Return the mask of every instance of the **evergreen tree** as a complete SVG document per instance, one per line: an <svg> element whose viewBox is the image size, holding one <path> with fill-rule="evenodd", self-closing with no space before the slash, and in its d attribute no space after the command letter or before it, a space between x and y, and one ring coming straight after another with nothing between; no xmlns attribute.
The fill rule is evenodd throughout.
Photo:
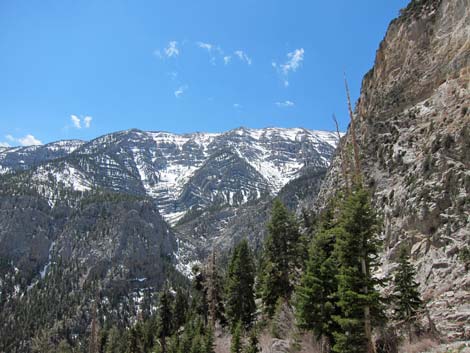
<svg viewBox="0 0 470 353"><path fill-rule="evenodd" d="M204 318L204 322L207 323L208 313L207 293L205 284L206 280L204 271L202 271L200 267L196 265L192 270L194 277L193 283L192 284L195 291L194 296L192 302L192 310L196 313L200 315Z"/></svg>
<svg viewBox="0 0 470 353"><path fill-rule="evenodd" d="M298 323L301 328L313 331L317 339L322 339L329 346L334 343L333 332L338 331L338 325L333 319L334 316L339 314L336 295L338 287L337 276L338 272L337 265L333 252L338 230L335 227L330 229L322 229L314 237L309 250L309 258L307 262L307 267L302 277L300 286L296 290L296 299L295 303L297 310L297 317Z"/></svg>
<svg viewBox="0 0 470 353"><path fill-rule="evenodd" d="M210 325L206 329L206 330L203 342L203 352L206 353L215 353L214 348L214 334L212 329Z"/></svg>
<svg viewBox="0 0 470 353"><path fill-rule="evenodd" d="M241 353L243 348L242 345L241 339L242 331L242 327L241 322L238 322L235 326L232 336L231 341L230 353Z"/></svg>
<svg viewBox="0 0 470 353"><path fill-rule="evenodd" d="M265 245L263 270L262 298L266 310L269 315L273 314L277 300L281 297L288 299L293 289L292 282L297 268L301 266L302 257L298 254L298 242L300 236L295 218L288 211L279 199L275 199L273 206L270 222L268 224L268 236Z"/></svg>
<svg viewBox="0 0 470 353"><path fill-rule="evenodd" d="M422 307L422 302L418 288L419 284L415 280L416 271L410 262L408 253L406 247L401 247L398 265L394 278L394 291L392 296L394 309L394 319L404 322L407 330L409 340L411 341L412 337L412 326L417 323L417 314Z"/></svg>
<svg viewBox="0 0 470 353"><path fill-rule="evenodd" d="M259 342L256 331L254 330L253 329L250 333L248 344L245 349L244 352L245 353L257 353L261 352L261 351L259 347Z"/></svg>
<svg viewBox="0 0 470 353"><path fill-rule="evenodd" d="M118 329L114 326L109 330L106 340L106 344L105 346L104 353L119 353L119 346L120 334Z"/></svg>
<svg viewBox="0 0 470 353"><path fill-rule="evenodd" d="M336 233L335 255L338 261L339 273L337 277L338 281L338 305L341 310L340 314L334 318L340 329L334 333L335 343L333 347L333 352L344 353L368 353L374 351L372 339L372 328L373 320L380 317L380 308L381 299L376 287L382 283L371 275L378 264L379 241L378 236L378 219L371 206L368 193L361 188L357 188L347 196L342 206L339 223Z"/></svg>
<svg viewBox="0 0 470 353"><path fill-rule="evenodd" d="M188 310L188 301L187 296L179 287L176 291L176 293L173 308L173 327L176 332L186 322L186 318Z"/></svg>
<svg viewBox="0 0 470 353"><path fill-rule="evenodd" d="M172 301L173 297L166 287L160 295L160 299L159 303L157 323L158 329L157 335L160 341L162 353L166 353L166 338L171 335L173 327L172 322Z"/></svg>
<svg viewBox="0 0 470 353"><path fill-rule="evenodd" d="M141 342L141 337L139 329L136 325L130 329L128 338L128 342L127 346L126 353L143 353L143 348Z"/></svg>
<svg viewBox="0 0 470 353"><path fill-rule="evenodd" d="M233 329L237 323L241 322L245 327L249 327L252 323L256 307L254 297L254 277L255 269L252 254L247 241L244 238L236 247L231 258L228 270L226 288L226 309L229 320Z"/></svg>

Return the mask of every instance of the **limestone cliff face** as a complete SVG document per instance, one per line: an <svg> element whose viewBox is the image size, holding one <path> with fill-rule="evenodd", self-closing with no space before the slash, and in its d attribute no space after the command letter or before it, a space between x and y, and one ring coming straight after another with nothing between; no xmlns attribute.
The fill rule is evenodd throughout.
<svg viewBox="0 0 470 353"><path fill-rule="evenodd" d="M424 0L411 2L391 24L377 52L374 68L364 76L360 97L356 107L356 133L361 152L361 167L367 184L373 192L375 203L384 220L383 236L384 240L382 273L392 274L398 248L404 242L412 248L412 257L417 267L420 287L430 313L441 332L451 338L470 337L470 275L458 255L464 247L470 244L470 0ZM323 203L342 182L338 157L336 157L324 183L317 204ZM352 137L349 130L342 144Z"/></svg>

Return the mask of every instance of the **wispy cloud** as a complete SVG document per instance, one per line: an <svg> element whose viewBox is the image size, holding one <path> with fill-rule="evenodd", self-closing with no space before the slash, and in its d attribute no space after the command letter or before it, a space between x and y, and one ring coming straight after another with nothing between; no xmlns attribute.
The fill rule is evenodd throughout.
<svg viewBox="0 0 470 353"><path fill-rule="evenodd" d="M85 128L90 128L91 124L92 118L91 116L85 116L83 120L84 122Z"/></svg>
<svg viewBox="0 0 470 353"><path fill-rule="evenodd" d="M292 107L295 106L295 103L289 100L286 100L282 102L276 102L275 105L282 108Z"/></svg>
<svg viewBox="0 0 470 353"><path fill-rule="evenodd" d="M240 104L236 103L235 103L233 104L233 108L238 109L242 108L242 106Z"/></svg>
<svg viewBox="0 0 470 353"><path fill-rule="evenodd" d="M176 41L170 41L166 47L162 50L158 50L158 49L154 51L154 54L160 58L169 58L176 57L180 54L180 50L178 46L178 42Z"/></svg>
<svg viewBox="0 0 470 353"><path fill-rule="evenodd" d="M175 90L174 94L176 98L179 98L180 97L187 91L188 87L187 85L182 85L184 86L180 86L177 90Z"/></svg>
<svg viewBox="0 0 470 353"><path fill-rule="evenodd" d="M277 64L276 62L272 62L272 66L279 72L283 79L285 87L289 85L288 77L291 72L296 72L301 66L304 59L304 50L305 49L301 48L287 54L287 61L282 64Z"/></svg>
<svg viewBox="0 0 470 353"><path fill-rule="evenodd" d="M28 134L23 137L17 138L13 137L13 136L9 134L4 137L11 143L5 142L0 142L0 146L3 147L9 147L12 145L10 144L17 145L25 146L38 145L42 145L42 142L31 134Z"/></svg>
<svg viewBox="0 0 470 353"><path fill-rule="evenodd" d="M216 65L216 61L218 57L220 57L224 55L224 53L220 46L210 43L198 41L197 43L196 41L196 45L200 48L207 51L210 57L210 62L212 65Z"/></svg>
<svg viewBox="0 0 470 353"><path fill-rule="evenodd" d="M29 134L19 139L18 138L19 143L23 146L36 145L42 145L42 142L38 139L33 136L34 135Z"/></svg>
<svg viewBox="0 0 470 353"><path fill-rule="evenodd" d="M226 65L230 63L232 57L229 55L223 57L224 63Z"/></svg>
<svg viewBox="0 0 470 353"><path fill-rule="evenodd" d="M82 121L82 119L76 115L72 114L70 117L70 119L73 125L73 127L77 129L81 129L82 127L86 128L90 128L91 127L91 123L93 118L90 116L85 116ZM82 126L82 122L83 120L83 124Z"/></svg>
<svg viewBox="0 0 470 353"><path fill-rule="evenodd" d="M71 115L70 118L74 127L78 129L81 129L81 122L80 118L75 115Z"/></svg>
<svg viewBox="0 0 470 353"><path fill-rule="evenodd" d="M249 65L253 64L251 59L244 51L240 50L235 50L234 53L241 61L245 62Z"/></svg>

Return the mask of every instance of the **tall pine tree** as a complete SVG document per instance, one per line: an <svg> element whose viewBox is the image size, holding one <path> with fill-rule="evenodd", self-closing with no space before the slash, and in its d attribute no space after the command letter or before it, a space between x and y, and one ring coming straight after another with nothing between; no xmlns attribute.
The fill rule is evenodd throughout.
<svg viewBox="0 0 470 353"><path fill-rule="evenodd" d="M253 320L256 309L254 297L254 277L255 271L253 257L247 241L244 239L235 248L228 268L226 288L226 310L228 318L232 328L240 321L245 327L250 327Z"/></svg>
<svg viewBox="0 0 470 353"><path fill-rule="evenodd" d="M279 298L289 299L293 288L292 281L297 269L301 264L301 257L298 256L298 243L300 235L296 221L294 217L285 207L279 199L275 199L272 210L271 218L268 224L268 236L265 243L264 256L262 286L262 297L266 312L272 317L276 304Z"/></svg>
<svg viewBox="0 0 470 353"><path fill-rule="evenodd" d="M407 331L409 341L411 341L413 327L417 322L417 315L422 307L422 302L418 288L419 284L415 280L416 271L410 262L407 248L401 247L398 265L394 278L394 291L392 296L394 309L394 317L395 319L403 322Z"/></svg>
<svg viewBox="0 0 470 353"><path fill-rule="evenodd" d="M157 336L159 340L162 353L166 353L166 338L172 334L173 327L173 323L172 318L173 318L172 307L172 303L173 299L172 295L166 287L160 294L158 311L157 324Z"/></svg>
<svg viewBox="0 0 470 353"><path fill-rule="evenodd" d="M369 194L363 189L358 187L347 196L341 208L339 224L336 231L335 255L338 262L339 273L337 277L338 281L338 305L341 310L340 314L334 317L340 328L334 334L335 343L333 347L333 352L344 353L369 353L375 351L372 340L372 327L374 320L379 318L381 299L376 286L382 283L371 274L378 265L379 240L378 235L378 219L370 204Z"/></svg>
<svg viewBox="0 0 470 353"><path fill-rule="evenodd" d="M313 239L309 251L309 258L307 262L307 267L302 277L300 286L296 288L296 299L297 317L298 323L301 328L313 331L316 337L324 343L323 346L330 347L334 342L333 332L338 331L338 325L333 319L334 316L339 314L339 308L337 304L337 292L338 286L337 275L338 273L337 262L334 256L334 248L338 230L337 228L329 228L330 224L324 223Z"/></svg>

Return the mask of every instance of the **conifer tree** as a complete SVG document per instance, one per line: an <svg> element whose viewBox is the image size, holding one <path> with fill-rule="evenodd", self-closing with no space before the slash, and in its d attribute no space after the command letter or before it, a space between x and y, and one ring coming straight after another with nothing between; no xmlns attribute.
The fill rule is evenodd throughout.
<svg viewBox="0 0 470 353"><path fill-rule="evenodd" d="M207 326L203 341L203 352L206 353L215 353L214 348L214 335L213 330L211 326Z"/></svg>
<svg viewBox="0 0 470 353"><path fill-rule="evenodd" d="M231 343L230 352L233 353L241 353L243 348L242 345L241 337L242 333L242 327L241 322L238 322L235 326L232 336Z"/></svg>
<svg viewBox="0 0 470 353"><path fill-rule="evenodd" d="M253 329L250 333L248 343L244 351L244 353L257 353L261 352L260 348L259 347L259 342L256 331L254 330Z"/></svg>
<svg viewBox="0 0 470 353"><path fill-rule="evenodd" d="M307 262L307 267L302 277L300 286L296 290L296 299L295 303L297 310L297 318L299 326L304 329L312 330L317 338L324 342L324 346L331 346L334 342L333 332L338 331L338 325L332 318L339 313L336 294L338 288L337 273L338 275L337 262L333 254L338 228L324 229L328 227L325 223L323 227L314 237L309 250L309 258Z"/></svg>
<svg viewBox="0 0 470 353"><path fill-rule="evenodd" d="M378 264L379 241L378 236L378 219L371 206L368 193L358 186L355 191L351 192L346 198L342 206L339 224L336 231L335 255L337 259L339 272L338 277L338 305L341 310L340 314L334 317L340 328L334 335L335 343L333 347L333 352L344 353L367 353L375 351L372 340L372 321L380 317L380 308L381 299L376 287L382 283L371 275Z"/></svg>
<svg viewBox="0 0 470 353"><path fill-rule="evenodd" d="M173 328L176 332L186 322L186 318L188 310L188 300L186 295L179 287L176 291L173 308Z"/></svg>
<svg viewBox="0 0 470 353"><path fill-rule="evenodd" d="M137 326L135 326L130 329L128 338L128 342L127 346L126 353L143 353L143 348L141 344L141 338L139 330Z"/></svg>
<svg viewBox="0 0 470 353"><path fill-rule="evenodd" d="M416 324L417 320L417 315L422 306L422 302L418 288L419 284L415 280L416 271L410 262L408 253L406 247L401 247L398 265L394 278L394 291L392 296L394 309L394 315L395 319L401 321L405 324L409 341L412 339L412 326Z"/></svg>
<svg viewBox="0 0 470 353"><path fill-rule="evenodd" d="M233 329L238 322L247 327L251 326L256 308L254 297L254 275L255 271L253 257L247 241L244 239L235 248L229 265L227 277L226 290L226 306L227 316Z"/></svg>
<svg viewBox="0 0 470 353"><path fill-rule="evenodd" d="M166 287L160 295L159 306L158 311L157 324L158 330L157 335L160 341L161 349L162 353L166 353L166 338L171 335L173 327L172 322L172 295Z"/></svg>
<svg viewBox="0 0 470 353"><path fill-rule="evenodd" d="M268 224L268 236L265 244L262 285L262 298L267 312L270 316L274 313L275 305L279 298L289 298L293 288L291 281L296 273L296 269L300 266L298 252L298 241L300 236L295 219L285 207L279 199L275 199L273 206L270 222Z"/></svg>
<svg viewBox="0 0 470 353"><path fill-rule="evenodd" d="M106 353L118 353L119 351L119 342L120 338L119 331L114 325L109 331L109 332L106 339L106 343L104 351Z"/></svg>

